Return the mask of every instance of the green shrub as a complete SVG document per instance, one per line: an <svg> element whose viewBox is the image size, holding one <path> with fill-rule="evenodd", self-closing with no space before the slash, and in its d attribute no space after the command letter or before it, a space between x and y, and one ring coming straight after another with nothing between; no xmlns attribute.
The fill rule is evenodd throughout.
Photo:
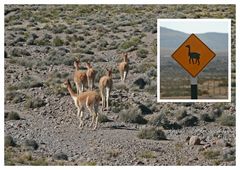
<svg viewBox="0 0 240 170"><path fill-rule="evenodd" d="M4 139L4 146L7 147L12 146L16 146L16 144L11 136L5 136Z"/></svg>
<svg viewBox="0 0 240 170"><path fill-rule="evenodd" d="M224 126L235 126L236 122L236 118L235 115L231 115L223 114L222 115L219 119L220 124Z"/></svg>
<svg viewBox="0 0 240 170"><path fill-rule="evenodd" d="M139 136L137 137L141 139L145 139L160 140L166 140L166 137L164 131L160 130L161 129L157 129L153 127L151 128L144 128L140 130L137 136Z"/></svg>
<svg viewBox="0 0 240 170"><path fill-rule="evenodd" d="M5 115L6 119L9 120L20 120L20 117L18 113L13 111L9 112L6 112Z"/></svg>
<svg viewBox="0 0 240 170"><path fill-rule="evenodd" d="M144 151L140 153L139 153L141 158L152 159L152 158L156 158L156 156L154 152L150 151Z"/></svg>
<svg viewBox="0 0 240 170"><path fill-rule="evenodd" d="M127 49L131 47L135 47L139 44L141 43L141 39L138 37L133 37L129 40L124 42L120 45L120 49L126 50Z"/></svg>
<svg viewBox="0 0 240 170"><path fill-rule="evenodd" d="M131 123L146 124L147 122L147 120L143 118L141 114L139 109L135 108L131 108L127 110L123 110L120 114L120 120L125 122L127 123Z"/></svg>
<svg viewBox="0 0 240 170"><path fill-rule="evenodd" d="M100 123L109 122L110 121L107 116L103 114L99 114L98 119L99 124Z"/></svg>
<svg viewBox="0 0 240 170"><path fill-rule="evenodd" d="M206 122L211 122L215 121L215 119L213 115L209 115L208 113L204 113L200 115L200 119Z"/></svg>
<svg viewBox="0 0 240 170"><path fill-rule="evenodd" d="M111 149L113 150L109 150L108 149L107 154L109 158L114 158L118 157L121 152L120 151L116 149Z"/></svg>
<svg viewBox="0 0 240 170"><path fill-rule="evenodd" d="M18 103L23 102L23 99L27 96L25 94L15 91L11 91L7 93L6 92L5 98L6 100L11 101L14 103Z"/></svg>
<svg viewBox="0 0 240 170"><path fill-rule="evenodd" d="M192 115L189 115L185 117L179 121L179 125L186 127L190 127L195 126L198 124L198 118L197 117Z"/></svg>
<svg viewBox="0 0 240 170"><path fill-rule="evenodd" d="M217 151L211 150L207 150L203 152L203 157L204 155L205 159L217 159L220 154L220 151L215 150Z"/></svg>
<svg viewBox="0 0 240 170"><path fill-rule="evenodd" d="M60 37L56 36L53 40L53 46L61 46L65 43L64 42Z"/></svg>
<svg viewBox="0 0 240 170"><path fill-rule="evenodd" d="M150 124L154 126L164 126L169 124L169 121L166 116L165 113L162 112L156 115L152 115L152 116L149 121L149 125Z"/></svg>
<svg viewBox="0 0 240 170"><path fill-rule="evenodd" d="M32 108L32 109L44 106L45 104L44 100L41 99L37 97L38 98L32 98L34 99L30 98L29 98L25 105L26 108Z"/></svg>
<svg viewBox="0 0 240 170"><path fill-rule="evenodd" d="M38 39L40 40L35 40L36 45L41 46L46 46L51 44L50 40L46 39Z"/></svg>
<svg viewBox="0 0 240 170"><path fill-rule="evenodd" d="M148 51L145 49L142 49L138 50L136 54L137 54L138 57L142 58L146 58L148 54Z"/></svg>
<svg viewBox="0 0 240 170"><path fill-rule="evenodd" d="M176 118L178 121L184 118L188 115L186 110L185 109L181 109L177 111L176 114Z"/></svg>

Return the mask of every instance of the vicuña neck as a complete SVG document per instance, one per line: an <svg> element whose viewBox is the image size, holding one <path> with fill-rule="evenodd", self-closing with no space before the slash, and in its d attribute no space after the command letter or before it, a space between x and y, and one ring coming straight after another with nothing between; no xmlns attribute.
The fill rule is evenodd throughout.
<svg viewBox="0 0 240 170"><path fill-rule="evenodd" d="M77 95L73 90L71 86L72 85L68 85L68 87L67 88L72 98L78 97L77 96Z"/></svg>
<svg viewBox="0 0 240 170"><path fill-rule="evenodd" d="M191 50L190 52L190 47L186 47L188 48L188 52L189 56L190 54Z"/></svg>

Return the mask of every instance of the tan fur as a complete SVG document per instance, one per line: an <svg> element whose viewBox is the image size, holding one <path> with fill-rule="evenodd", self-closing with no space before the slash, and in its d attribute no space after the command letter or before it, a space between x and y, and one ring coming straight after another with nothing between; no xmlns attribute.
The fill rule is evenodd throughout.
<svg viewBox="0 0 240 170"><path fill-rule="evenodd" d="M100 92L102 99L102 110L106 107L107 107L107 111L109 107L109 101L110 91L111 93L113 83L112 78L112 70L108 70L107 68L107 75L104 76L100 78L99 85ZM108 89L108 94L107 92Z"/></svg>
<svg viewBox="0 0 240 170"><path fill-rule="evenodd" d="M129 69L129 62L128 55L129 54L125 53L123 55L123 60L120 64L119 62L118 68L120 73L121 78L121 82L122 80L124 82L126 79Z"/></svg>
<svg viewBox="0 0 240 170"><path fill-rule="evenodd" d="M68 79L64 82L64 84L67 88L70 94L73 99L76 106L78 110L77 116L78 116L80 122L79 126L81 129L84 125L83 119L84 113L84 109L87 108L92 116L92 121L90 125L90 127L92 127L95 121L95 124L94 129L96 129L98 125L98 118L99 114L98 113L98 109L101 98L99 94L95 91L89 91L83 92L79 95L73 92L71 85Z"/></svg>
<svg viewBox="0 0 240 170"><path fill-rule="evenodd" d="M81 94L79 93L84 91L84 87L88 86L87 85L87 77L86 72L81 71L79 70L80 66L80 62L81 61L78 60L74 61L75 72L74 73L74 78L73 78L77 88L77 94Z"/></svg>
<svg viewBox="0 0 240 170"><path fill-rule="evenodd" d="M94 87L94 82L96 74L96 72L92 67L90 64L91 63L86 63L87 70L86 74L88 83L88 86L92 91Z"/></svg>

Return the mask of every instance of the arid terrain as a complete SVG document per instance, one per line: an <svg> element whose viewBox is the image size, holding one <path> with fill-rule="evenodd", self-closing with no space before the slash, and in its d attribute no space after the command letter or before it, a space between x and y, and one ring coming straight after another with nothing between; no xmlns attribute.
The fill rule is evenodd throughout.
<svg viewBox="0 0 240 170"><path fill-rule="evenodd" d="M4 55L5 63L5 104L4 109L5 165L235 165L236 138L235 119L236 112L235 107L235 5L229 5L76 5L5 5L5 51ZM156 55L157 18L232 18L232 103L157 103L157 60ZM99 125L98 130L93 130L86 126L82 130L78 128L77 110L66 88L62 86L64 80L69 79L76 92L76 88L73 79L74 68L73 63L76 57L81 60L81 70L86 70L85 63L90 61L97 72L95 83L97 91L100 77L106 73L106 68L113 68L113 87L110 97L110 108L109 112L100 110ZM122 61L122 52L128 52L130 70L126 82L122 84L117 68L117 64ZM91 119L86 109L85 121L88 125Z"/></svg>

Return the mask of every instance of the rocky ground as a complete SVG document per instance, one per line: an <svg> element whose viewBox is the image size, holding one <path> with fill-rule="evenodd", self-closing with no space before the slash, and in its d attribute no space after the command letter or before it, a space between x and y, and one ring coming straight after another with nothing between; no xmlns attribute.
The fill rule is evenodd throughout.
<svg viewBox="0 0 240 170"><path fill-rule="evenodd" d="M101 5L96 6L76 5L5 5L5 122L5 165L235 165L236 132L235 123L235 7L231 5L216 5L212 6L200 5L145 5L141 6L123 5ZM232 75L232 103L156 103L156 96L157 83L156 46L157 18L232 18L232 58L233 64ZM82 70L86 69L84 62L90 61L98 72L96 79L96 90L100 76L105 75L105 68L113 67L113 80L114 84L110 99L111 103L110 111L101 112L99 128L94 131L86 127L81 131L78 127L79 123L76 115L77 111L71 98L66 89L62 85L63 81L68 78L73 82L72 76L74 71L73 62L75 58L79 58L82 63ZM121 54L124 50L130 53L130 71L126 82L122 83L116 66L121 60ZM86 114L86 122L90 123L90 116Z"/></svg>

